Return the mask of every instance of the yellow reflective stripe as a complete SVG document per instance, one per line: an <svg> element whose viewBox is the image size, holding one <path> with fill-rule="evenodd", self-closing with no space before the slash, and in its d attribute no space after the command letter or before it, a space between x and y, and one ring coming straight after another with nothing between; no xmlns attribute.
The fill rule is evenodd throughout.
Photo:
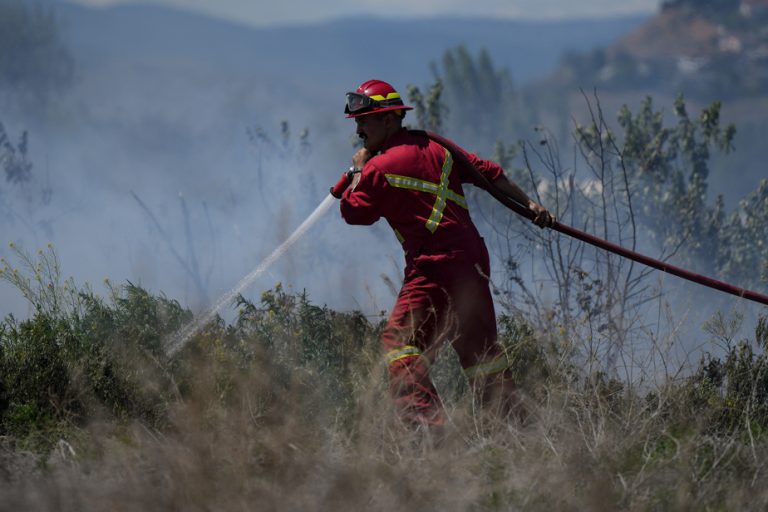
<svg viewBox="0 0 768 512"><path fill-rule="evenodd" d="M394 99L400 99L401 97L399 93L395 92L390 92L392 93L388 93L386 97L382 95L374 95L370 96L370 98L376 101L384 101Z"/></svg>
<svg viewBox="0 0 768 512"><path fill-rule="evenodd" d="M387 174L386 177L389 183L394 187L426 192L437 194L439 187L435 184L414 178L405 177L396 175ZM446 198L454 202L461 207L468 210L468 204L464 196L460 195L449 189L446 191Z"/></svg>
<svg viewBox="0 0 768 512"><path fill-rule="evenodd" d="M421 352L418 348L414 346L406 345L404 347L390 351L385 355L385 359L387 364L391 364L396 361L407 357L416 356L420 356Z"/></svg>
<svg viewBox="0 0 768 512"><path fill-rule="evenodd" d="M389 184L394 187L426 192L436 194L439 192L439 186L430 182L416 178L392 174L384 174ZM454 202L463 208L468 210L468 205L465 197L449 189L446 192L446 198Z"/></svg>
<svg viewBox="0 0 768 512"><path fill-rule="evenodd" d="M405 242L405 239L399 231L400 230L394 229L394 232L399 242L402 244Z"/></svg>
<svg viewBox="0 0 768 512"><path fill-rule="evenodd" d="M435 194L437 193L439 188L436 184L416 178L392 174L384 174L389 184L395 187L427 192Z"/></svg>
<svg viewBox="0 0 768 512"><path fill-rule="evenodd" d="M427 229L434 233L442 218L444 209L446 204L446 200L450 200L465 209L469 209L465 197L448 188L448 184L453 161L450 153L446 150L446 161L444 162L440 185L413 177L391 174L385 174L385 177L390 185L394 187L430 193L438 196L433 207L432 213L426 224Z"/></svg>
<svg viewBox="0 0 768 512"><path fill-rule="evenodd" d="M468 205L465 198L461 195L456 193L449 189L447 192L447 199L451 200L463 208L468 210Z"/></svg>
<svg viewBox="0 0 768 512"><path fill-rule="evenodd" d="M442 169L439 188L437 192L437 197L433 206L432 213L427 221L426 226L429 231L434 233L442 219L444 210L446 205L446 200L448 189L448 183L453 164L453 157L446 148L444 163Z"/></svg>
<svg viewBox="0 0 768 512"><path fill-rule="evenodd" d="M508 369L511 364L508 360L506 355L501 355L501 356L492 361L480 364L470 367L464 369L465 374L469 379L473 378L492 375Z"/></svg>

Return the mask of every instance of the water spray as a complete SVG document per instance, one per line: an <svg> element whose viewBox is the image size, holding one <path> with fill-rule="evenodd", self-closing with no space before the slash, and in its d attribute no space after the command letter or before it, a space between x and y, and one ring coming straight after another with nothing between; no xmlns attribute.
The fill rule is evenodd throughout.
<svg viewBox="0 0 768 512"><path fill-rule="evenodd" d="M191 337L212 320L224 307L232 304L233 300L245 290L264 272L287 252L331 206L334 200L334 195L329 194L289 237L260 263L257 267L244 277L230 290L217 299L212 307L200 315L174 335L167 345L166 350L168 355L172 355L179 351L189 341Z"/></svg>

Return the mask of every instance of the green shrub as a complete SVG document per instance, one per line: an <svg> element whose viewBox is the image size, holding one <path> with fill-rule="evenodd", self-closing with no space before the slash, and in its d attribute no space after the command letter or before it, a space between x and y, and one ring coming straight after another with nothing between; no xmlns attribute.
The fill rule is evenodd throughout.
<svg viewBox="0 0 768 512"><path fill-rule="evenodd" d="M727 341L727 349L724 355L717 357L707 353L702 359L696 371L687 382L685 402L689 404L696 416L706 418L706 431L719 435L742 433L750 437L763 436L768 430L768 357L765 352L768 347L768 317L760 316L756 327L754 340L742 339L735 343L729 336L722 341ZM713 321L717 324L722 324L722 319L718 317Z"/></svg>
<svg viewBox="0 0 768 512"><path fill-rule="evenodd" d="M176 330L191 314L181 308L177 302L149 295L146 291L129 283L112 291L111 303L105 303L88 289L77 289L71 281L61 281L56 254L49 248L47 252L40 252L38 262L20 251L16 251L23 265L22 272L6 264L0 276L18 287L36 311L30 319L20 322L10 315L0 326L0 432L22 438L62 428L78 427L98 415L105 414L116 419L139 418L153 424L161 422L170 398L169 362L163 359L161 337Z"/></svg>

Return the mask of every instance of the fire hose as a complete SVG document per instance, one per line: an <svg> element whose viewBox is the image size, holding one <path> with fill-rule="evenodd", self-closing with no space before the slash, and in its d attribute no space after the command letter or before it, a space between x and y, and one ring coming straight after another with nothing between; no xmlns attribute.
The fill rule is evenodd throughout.
<svg viewBox="0 0 768 512"><path fill-rule="evenodd" d="M768 296L732 285L706 276L698 274L628 249L562 223L555 220L550 228L554 230L615 254L692 282L768 306ZM427 131L418 131L450 151L455 161L465 168L469 170L493 197L517 214L530 220L534 219L536 214L528 208L506 195L485 178L471 163L464 152L451 141L437 134ZM331 190L332 196L339 198L352 182L354 171L350 169Z"/></svg>

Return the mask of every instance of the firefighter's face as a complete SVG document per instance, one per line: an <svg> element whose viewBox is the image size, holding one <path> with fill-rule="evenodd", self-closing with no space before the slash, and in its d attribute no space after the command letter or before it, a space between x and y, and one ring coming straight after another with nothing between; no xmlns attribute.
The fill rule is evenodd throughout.
<svg viewBox="0 0 768 512"><path fill-rule="evenodd" d="M363 140L364 147L374 154L380 151L390 135L399 129L399 123L396 122L396 117L390 112L366 115L355 118L357 135Z"/></svg>

